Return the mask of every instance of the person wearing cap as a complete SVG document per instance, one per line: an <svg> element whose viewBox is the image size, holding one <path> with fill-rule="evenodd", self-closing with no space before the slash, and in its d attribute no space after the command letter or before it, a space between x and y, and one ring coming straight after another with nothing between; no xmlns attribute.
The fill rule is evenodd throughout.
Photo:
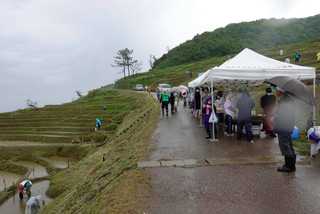
<svg viewBox="0 0 320 214"><path fill-rule="evenodd" d="M277 171L282 172L294 172L296 169L295 165L296 163L296 155L291 137L292 130L294 129L295 123L295 110L294 105L295 107L294 100L285 91L280 88L277 88L277 92L276 94L279 99L275 112L273 122L274 128L273 126L274 131L278 136L279 143L279 147L284 158L285 162L283 166L278 168Z"/></svg>
<svg viewBox="0 0 320 214"><path fill-rule="evenodd" d="M276 103L276 97L272 94L272 90L269 86L266 90L266 94L263 96L262 96L260 100L260 104L264 112L263 130L269 135L272 137L275 137L275 134L273 133L272 120L274 107Z"/></svg>

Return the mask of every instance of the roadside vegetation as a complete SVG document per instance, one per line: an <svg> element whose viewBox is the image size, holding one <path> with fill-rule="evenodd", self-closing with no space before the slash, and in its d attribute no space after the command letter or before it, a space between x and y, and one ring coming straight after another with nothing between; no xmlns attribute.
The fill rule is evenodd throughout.
<svg viewBox="0 0 320 214"><path fill-rule="evenodd" d="M138 203L148 194L148 177L141 172L137 170L137 162L145 157L148 151L149 146L149 142L158 119L159 111L153 98L145 95L127 92L131 94L130 102L134 103L139 100L140 105L131 110L129 114L123 119L123 123L118 127L116 135L107 143L97 149L71 168L61 172L53 176L48 194L56 199L47 206L43 213L142 213L143 209L143 203Z"/></svg>

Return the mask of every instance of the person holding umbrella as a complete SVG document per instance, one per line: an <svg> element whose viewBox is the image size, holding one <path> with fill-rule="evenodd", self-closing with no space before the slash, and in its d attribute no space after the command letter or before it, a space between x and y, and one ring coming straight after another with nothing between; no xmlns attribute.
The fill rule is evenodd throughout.
<svg viewBox="0 0 320 214"><path fill-rule="evenodd" d="M274 117L274 132L277 133L279 142L279 147L283 156L285 160L285 164L277 169L277 171L282 172L294 172L296 169L295 165L296 163L296 155L291 137L292 131L295 125L295 119L294 100L281 88L277 87L277 92L276 94L279 100Z"/></svg>
<svg viewBox="0 0 320 214"><path fill-rule="evenodd" d="M273 125L274 123L274 131L278 136L279 143L279 147L283 156L284 156L285 162L283 166L278 168L277 171L282 172L288 172L288 173L296 171L296 154L294 149L292 140L291 135L295 125L296 119L296 112L299 106L296 101L301 101L311 106L314 105L314 98L308 87L298 80L288 77L284 76L280 76L267 81L266 82L276 87L277 91L276 95L279 97L279 100L275 111Z"/></svg>

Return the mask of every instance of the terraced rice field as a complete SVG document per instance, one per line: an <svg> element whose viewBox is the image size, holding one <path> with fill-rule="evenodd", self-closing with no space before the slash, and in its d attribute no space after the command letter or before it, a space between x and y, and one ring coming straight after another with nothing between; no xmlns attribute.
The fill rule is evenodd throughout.
<svg viewBox="0 0 320 214"><path fill-rule="evenodd" d="M140 95L133 92L99 89L90 92L88 95L73 102L55 106L48 106L37 109L26 109L13 112L0 114L0 140L21 141L30 141L54 143L85 142L89 142L103 139L105 138L100 136L107 136L113 134L125 115L139 103L132 102L138 100L132 98ZM103 127L98 133L94 132L95 120L97 117L103 119Z"/></svg>

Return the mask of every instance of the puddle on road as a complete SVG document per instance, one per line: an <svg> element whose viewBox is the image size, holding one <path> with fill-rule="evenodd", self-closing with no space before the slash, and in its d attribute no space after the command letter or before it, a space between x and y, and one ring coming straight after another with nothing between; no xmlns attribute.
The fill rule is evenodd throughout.
<svg viewBox="0 0 320 214"><path fill-rule="evenodd" d="M71 165L72 161L70 159L63 157L55 156L51 156L53 157L43 158L43 159L49 163L55 168L61 169L65 169L68 168L68 164Z"/></svg>
<svg viewBox="0 0 320 214"><path fill-rule="evenodd" d="M21 165L29 169L31 173L30 172L29 179L39 178L48 176L48 174L46 168L36 163L27 161L19 161L15 164Z"/></svg>
<svg viewBox="0 0 320 214"><path fill-rule="evenodd" d="M16 174L8 172L2 171L0 171L0 191L2 191L6 188L10 187L12 184L17 182L20 176Z"/></svg>
<svg viewBox="0 0 320 214"><path fill-rule="evenodd" d="M18 194L19 193L16 194L1 205L0 206L0 213L3 214L24 214L25 212L26 199L20 201ZM32 196L41 195L45 201L47 205L51 200L50 198L45 195L47 194L45 194L48 188L49 188L50 182L46 180L47 181L43 181L36 183L34 183L31 189L32 192Z"/></svg>

